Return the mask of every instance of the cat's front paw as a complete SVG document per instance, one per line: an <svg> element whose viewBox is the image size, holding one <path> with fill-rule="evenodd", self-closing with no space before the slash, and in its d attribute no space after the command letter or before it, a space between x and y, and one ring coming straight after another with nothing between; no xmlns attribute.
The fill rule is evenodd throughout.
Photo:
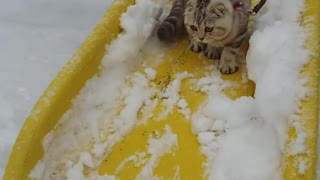
<svg viewBox="0 0 320 180"><path fill-rule="evenodd" d="M220 60L219 65L218 67L221 73L226 74L231 74L236 72L237 70L238 72L239 67L236 61L236 58L234 57L222 57Z"/></svg>
<svg viewBox="0 0 320 180"><path fill-rule="evenodd" d="M204 55L210 59L220 59L221 53L221 48L217 48L207 45L203 53L204 53Z"/></svg>
<svg viewBox="0 0 320 180"><path fill-rule="evenodd" d="M206 44L199 42L194 41L192 42L191 43L190 49L195 52L199 52L205 49L206 45Z"/></svg>

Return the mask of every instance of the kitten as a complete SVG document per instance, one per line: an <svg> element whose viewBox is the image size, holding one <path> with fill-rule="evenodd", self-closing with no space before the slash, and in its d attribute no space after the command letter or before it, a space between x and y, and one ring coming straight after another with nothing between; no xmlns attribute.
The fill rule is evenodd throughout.
<svg viewBox="0 0 320 180"><path fill-rule="evenodd" d="M179 0L175 0L174 5L169 15L161 25L158 31L158 36L160 40L165 40L174 38L178 34L182 32L180 27L175 29L182 21L191 41L191 50L198 52L202 51L209 59L220 59L218 67L221 73L228 74L235 73L238 69L238 64L236 60L240 46L244 38L248 35L247 31L247 27L249 19L249 14L248 10L250 7L251 0ZM181 9L184 8L184 13L181 15ZM168 31L164 31L165 28Z"/></svg>

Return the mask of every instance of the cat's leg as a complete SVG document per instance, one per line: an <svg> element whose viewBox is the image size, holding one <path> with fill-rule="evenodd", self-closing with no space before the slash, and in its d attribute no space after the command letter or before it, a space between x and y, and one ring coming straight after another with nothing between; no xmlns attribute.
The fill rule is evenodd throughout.
<svg viewBox="0 0 320 180"><path fill-rule="evenodd" d="M203 50L204 50L207 45L204 43L198 41L192 40L191 39L191 44L190 49L195 52L199 52Z"/></svg>
<svg viewBox="0 0 320 180"><path fill-rule="evenodd" d="M240 48L239 47L225 46L222 52L221 57L218 68L219 68L220 72L224 74L231 74L235 72L239 69L239 66L236 60L237 58L238 53Z"/></svg>
<svg viewBox="0 0 320 180"><path fill-rule="evenodd" d="M206 56L210 59L216 59L216 60L220 59L221 55L221 52L223 48L215 47L208 45L207 45L204 51L203 51L205 56Z"/></svg>

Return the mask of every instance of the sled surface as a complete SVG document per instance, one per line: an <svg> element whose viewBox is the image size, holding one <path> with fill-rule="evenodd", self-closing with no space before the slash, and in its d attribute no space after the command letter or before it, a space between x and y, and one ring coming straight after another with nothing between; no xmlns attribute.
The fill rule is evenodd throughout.
<svg viewBox="0 0 320 180"><path fill-rule="evenodd" d="M56 77L35 105L31 114L26 120L22 128L11 153L4 176L4 180L18 180L27 179L28 175L37 162L43 155L42 141L45 135L50 132L56 123L71 106L71 100L76 97L87 80L99 73L99 66L105 51L105 46L115 39L120 32L119 19L122 13L126 11L127 7L134 4L134 0L116 0L106 13L98 25ZM99 174L112 174L124 159L138 151L145 151L148 138L155 130L162 132L167 123L171 126L173 133L178 134L179 148L176 152L176 156L164 155L155 169L154 174L171 179L175 173L175 167L180 166L181 179L202 179L203 170L202 165L204 159L201 155L196 137L192 134L190 122L185 121L183 116L176 110L163 121L150 120L146 125L139 125L119 143L115 145L107 160L102 163L99 170ZM285 154L283 161L283 179L315 179L316 175L317 149L318 105L318 94L314 93L311 97L302 102L300 115L304 130L307 134L306 145L308 149L308 154L292 156ZM175 73L186 71L193 73L197 77L201 77L204 70L203 64L214 63L189 50L187 41L182 41L166 53L165 60L156 70L158 75L154 81L159 82L159 86L164 86L163 82L170 82ZM304 68L302 75L310 79L308 85L314 92L318 92L319 80L318 81L320 36L320 1L306 0L306 8L302 20L301 25L305 27L311 27L306 47L314 53L309 62ZM223 79L234 81L237 86L232 87L225 92L229 97L234 98L242 96L254 96L254 82L241 83L241 70L236 73L231 75L223 75ZM182 81L181 90L181 96L184 96L192 112L196 111L200 103L204 101L207 96L189 90L188 82ZM119 174L120 179L131 179L137 175L142 168L133 168L132 164L128 163ZM299 174L295 164L300 157L306 159L308 168L305 174ZM288 143L297 137L293 126L289 131ZM160 111L158 107L153 112Z"/></svg>

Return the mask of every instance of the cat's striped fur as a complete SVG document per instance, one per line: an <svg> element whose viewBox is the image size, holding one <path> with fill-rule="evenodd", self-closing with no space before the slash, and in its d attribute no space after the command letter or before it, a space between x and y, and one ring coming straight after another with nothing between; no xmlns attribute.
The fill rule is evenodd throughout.
<svg viewBox="0 0 320 180"><path fill-rule="evenodd" d="M175 39L184 32L185 28L184 23L184 13L186 4L186 0L174 0L172 8L168 16L163 22L160 26L157 33L159 39L162 40L166 41L170 41Z"/></svg>
<svg viewBox="0 0 320 180"><path fill-rule="evenodd" d="M251 1L252 0L175 0L173 6L169 15L160 26L158 33L159 39L166 41L170 39L174 39L178 35L183 32L183 28L181 28L181 24L183 24L190 37L191 43L191 49L198 52L201 51L208 57L214 59L220 59L218 67L222 73L227 74L233 73L238 70L238 64L236 60L241 42L247 34L247 28L249 17L248 11ZM235 3L240 3L242 6L235 6Z"/></svg>

